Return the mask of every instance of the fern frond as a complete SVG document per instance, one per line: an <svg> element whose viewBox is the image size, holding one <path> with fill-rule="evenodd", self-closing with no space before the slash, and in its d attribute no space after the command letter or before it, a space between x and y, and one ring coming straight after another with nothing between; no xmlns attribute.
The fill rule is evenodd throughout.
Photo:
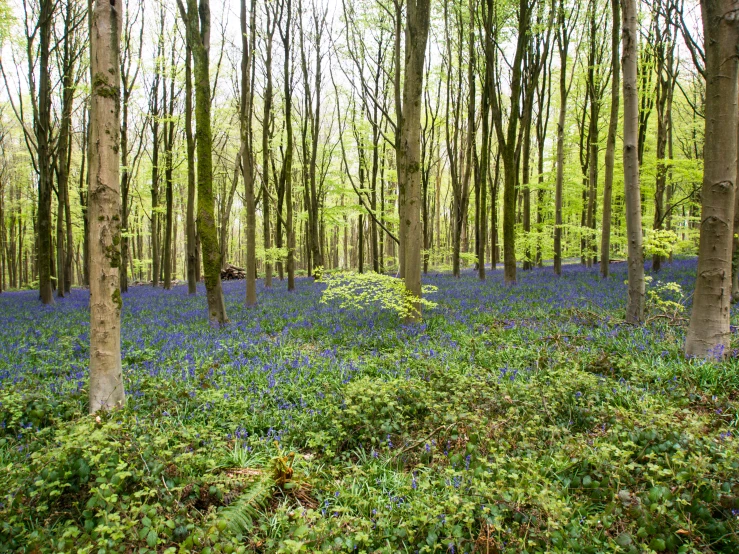
<svg viewBox="0 0 739 554"><path fill-rule="evenodd" d="M228 529L235 535L247 533L253 526L255 518L259 515L259 509L264 508L272 493L274 482L270 477L264 477L251 484L251 486L240 494L231 504L224 508L219 513L219 520L225 522Z"/></svg>

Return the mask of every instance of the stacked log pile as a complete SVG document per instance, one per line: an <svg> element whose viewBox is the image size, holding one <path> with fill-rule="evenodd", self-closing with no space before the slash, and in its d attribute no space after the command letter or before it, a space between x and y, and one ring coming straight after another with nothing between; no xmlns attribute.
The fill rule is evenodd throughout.
<svg viewBox="0 0 739 554"><path fill-rule="evenodd" d="M228 263L225 268L221 270L221 279L226 281L231 280L242 280L246 278L246 273L245 269L234 266Z"/></svg>

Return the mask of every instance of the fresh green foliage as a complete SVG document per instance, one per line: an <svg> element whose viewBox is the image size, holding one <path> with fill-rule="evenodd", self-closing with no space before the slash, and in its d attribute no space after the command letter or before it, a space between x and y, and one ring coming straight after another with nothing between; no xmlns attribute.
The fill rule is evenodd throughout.
<svg viewBox="0 0 739 554"><path fill-rule="evenodd" d="M4 46L6 40L9 36L11 27L14 22L13 12L8 0L0 0L0 48Z"/></svg>
<svg viewBox="0 0 739 554"><path fill-rule="evenodd" d="M413 315L416 310L415 306L419 304L424 308L433 308L437 305L425 297L437 291L436 287L429 285L424 285L422 289L423 297L419 299L406 289L403 280L387 275L372 272L362 273L343 272L332 274L325 279L327 286L323 292L321 303L337 303L341 309L363 309L367 306L374 305L395 313L402 318Z"/></svg>
<svg viewBox="0 0 739 554"><path fill-rule="evenodd" d="M662 229L647 231L644 243L644 249L645 255L659 255L663 257L668 257L672 253L674 248L678 241L678 236L674 231Z"/></svg>
<svg viewBox="0 0 739 554"><path fill-rule="evenodd" d="M645 277L647 284L646 291L647 307L650 312L676 318L684 314L685 310L686 297L680 284L675 282L663 282L659 280L655 281L650 275Z"/></svg>

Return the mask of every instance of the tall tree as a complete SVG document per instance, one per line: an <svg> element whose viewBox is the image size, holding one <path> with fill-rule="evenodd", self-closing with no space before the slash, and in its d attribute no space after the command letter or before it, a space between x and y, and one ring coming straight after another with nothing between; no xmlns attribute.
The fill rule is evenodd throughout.
<svg viewBox="0 0 739 554"><path fill-rule="evenodd" d="M673 95L676 81L675 48L676 29L672 21L673 17L673 2L663 6L663 0L658 0L653 8L658 12L655 16L655 37L654 52L656 76L657 144L656 152L657 164L654 199L654 211L653 228L656 232L662 229L666 217L665 198L667 186L668 166L666 162L667 146L670 130ZM660 271L662 256L658 253L654 253L652 261L652 271Z"/></svg>
<svg viewBox="0 0 739 554"><path fill-rule="evenodd" d="M603 24L603 16L599 13L597 4L594 0L590 0L588 9L589 13L589 47L587 77L589 105L588 148L588 176L586 216L586 226L583 230L586 238L583 253L587 267L592 267L593 263L597 263L597 245L595 239L598 173L599 135L600 131L599 120L601 108L607 87L608 77L604 68L605 50L605 43L600 39L598 30Z"/></svg>
<svg viewBox="0 0 739 554"><path fill-rule="evenodd" d="M553 268L556 275L561 275L562 251L564 165L565 161L564 150L564 137L568 98L572 83L572 77L567 83L567 63L570 43L576 28L576 24L579 13L579 3L575 3L573 8L565 7L564 0L559 0L557 7L557 13L556 38L558 47L560 63L559 85L560 99L559 112L557 128L557 163L555 190L554 255Z"/></svg>
<svg viewBox="0 0 739 554"><path fill-rule="evenodd" d="M612 191L619 110L620 94L620 54L619 49L621 26L619 0L611 0L612 19L611 52L611 106L604 164L605 168L603 198L600 273L603 278L609 277L612 198Z"/></svg>
<svg viewBox="0 0 739 554"><path fill-rule="evenodd" d="M168 70L165 74L163 86L163 108L165 116L163 128L163 139L165 172L165 221L163 259L163 287L167 290L171 289L172 283L172 266L173 262L172 255L174 206L173 173L174 169L173 165L175 136L175 85L177 80L176 61L176 31L172 37L170 63Z"/></svg>
<svg viewBox="0 0 739 554"><path fill-rule="evenodd" d="M275 30L275 10L271 3L266 3L265 8L266 23L264 40L265 64L265 83L262 130L262 203L263 225L263 238L265 254L265 287L270 288L272 284L272 261L270 253L271 245L270 206L269 178L270 172L272 122L273 85L272 68L273 37Z"/></svg>
<svg viewBox="0 0 739 554"><path fill-rule="evenodd" d="M470 45L471 52L468 67L467 85L469 90L468 101L468 137L465 146L463 137L463 109L462 102L464 81L463 74L465 44L464 37L464 27L461 4L444 3L444 19L446 51L445 61L446 87L445 135L452 196L451 233L452 237L452 270L455 277L460 277L460 254L469 199L469 174L471 153L470 147L473 141L470 136L474 137L475 88L474 83L475 78L473 68L474 48ZM454 43L458 52L455 60L453 54ZM455 22L449 16L450 8L455 16Z"/></svg>
<svg viewBox="0 0 739 554"><path fill-rule="evenodd" d="M703 358L722 358L727 355L730 343L731 261L735 193L737 174L737 146L739 61L736 48L739 43L739 7L734 0L701 0L704 38L706 89L704 165L698 268L692 311L685 346L685 355Z"/></svg>
<svg viewBox="0 0 739 554"><path fill-rule="evenodd" d="M123 16L117 3L106 0L94 0L90 21L90 70L91 76L89 160L90 164L90 180L89 199L91 244L90 318L90 367L89 412L94 413L99 410L121 407L125 401L121 364L120 321L122 302L119 288L120 250L120 195L119 172L120 122L120 38Z"/></svg>
<svg viewBox="0 0 739 554"><path fill-rule="evenodd" d="M421 271L422 229L420 213L421 207L421 176L420 137L424 62L430 22L430 0L407 0L407 18L405 32L405 68L403 88L403 114L401 132L401 149L403 153L404 190L401 226L405 239L405 282L406 290L417 298L421 298ZM415 314L411 319L419 319L421 314L421 306L417 305Z"/></svg>
<svg viewBox="0 0 739 554"><path fill-rule="evenodd" d="M623 29L622 38L623 93L624 103L623 156L628 252L628 297L626 313L626 322L637 325L643 321L645 292L644 265L642 237L638 142L639 130L639 103L637 87L637 15L636 0L622 0Z"/></svg>
<svg viewBox="0 0 739 554"><path fill-rule="evenodd" d="M152 283L155 288L159 285L160 273L160 266L159 193L159 165L160 123L161 119L160 108L160 94L159 90L164 69L165 17L164 6L163 3L160 7L160 21L158 32L157 48L155 54L155 71L150 91L149 104L149 110L150 126L152 134L151 173L151 183L150 187L151 199L151 234L150 239L151 243L152 273Z"/></svg>
<svg viewBox="0 0 739 554"><path fill-rule="evenodd" d="M52 0L40 0L37 31L39 39L38 54L38 87L37 100L33 103L35 136L37 148L38 194L37 225L36 223L37 240L36 253L39 278L40 300L45 304L53 304L52 272L51 202L53 189L52 158L54 152L53 137L51 125L51 100L50 49L51 31L56 3ZM34 41L27 35L29 56L29 82L35 83L34 57L30 52Z"/></svg>
<svg viewBox="0 0 739 554"><path fill-rule="evenodd" d="M315 52L315 57L313 67L313 81L311 85L308 55L303 24L302 2L299 0L299 9L300 13L299 24L301 63L304 90L303 157L304 179L308 202L308 212L309 252L313 267L320 267L324 265L319 229L320 195L317 188L316 171L321 117L322 97L323 91L322 66L325 53L322 49L322 38L326 29L327 8L320 10L313 2L312 17L313 27L311 35Z"/></svg>
<svg viewBox="0 0 739 554"><path fill-rule="evenodd" d="M491 140L490 123L490 96L494 84L493 59L494 53L493 34L493 13L492 2L485 0L482 4L482 10L484 69L483 85L481 95L482 142L479 179L480 183L479 206L478 211L480 219L478 249L477 255L478 259L478 276L480 280L485 280L486 276L485 269L485 254L487 242L487 219L486 200L487 184L489 176ZM492 252L493 261L496 253ZM491 203L495 203L494 197Z"/></svg>
<svg viewBox="0 0 739 554"><path fill-rule="evenodd" d="M293 143L292 120L292 84L291 61L292 44L291 39L292 13L292 0L284 0L281 9L285 16L285 21L280 17L279 29L284 51L284 77L285 129L286 143L283 162L280 177L281 187L284 191L286 210L285 228L287 237L287 259L286 263L288 276L288 290L292 291L295 287L294 275L295 271L295 239L293 209L292 174Z"/></svg>
<svg viewBox="0 0 739 554"><path fill-rule="evenodd" d="M223 325L227 322L227 318L220 276L221 264L214 215L215 202L213 190L211 112L211 98L209 61L210 39L210 9L209 0L187 0L187 9L181 0L177 0L179 10L186 29L186 39L192 50L194 66L195 110L197 150L197 213L197 225L203 252L203 261L209 318L212 324Z"/></svg>
<svg viewBox="0 0 739 554"><path fill-rule="evenodd" d="M196 233L195 208L196 196L195 161L195 138L192 131L193 98L192 67L192 49L186 39L185 74L185 128L187 159L187 192L186 215L186 261L188 289L188 294L192 295L196 294L197 275L199 267L198 244Z"/></svg>
<svg viewBox="0 0 739 554"><path fill-rule="evenodd" d="M538 30L529 39L524 56L522 76L522 113L521 128L518 134L523 134L522 152L518 155L522 160L522 182L519 188L523 203L523 230L527 236L525 252L522 269L529 270L534 267L534 260L530 247L531 242L529 238L531 230L531 186L530 182L531 172L531 140L534 100L539 88L539 81L547 82L546 75L542 80L541 75L546 69L549 52L554 13L554 4L551 10L547 10L545 2L537 5L536 19L533 23L533 28ZM538 119L541 120L541 112Z"/></svg>
<svg viewBox="0 0 739 554"><path fill-rule="evenodd" d="M144 13L143 5L139 3L133 14L130 8L131 0L125 0L124 5L124 15L123 32L120 57L121 61L121 83L122 105L121 130L121 224L122 231L121 246L121 261L120 278L121 292L128 292L129 230L129 214L130 210L129 201L131 174L129 159L131 152L129 145L129 108L131 101L131 96L137 80L141 66L139 62L142 53L144 25ZM137 23L139 27L138 39L135 43L134 27ZM139 152L141 146L143 141L139 141ZM136 60L135 68L132 66Z"/></svg>
<svg viewBox="0 0 739 554"><path fill-rule="evenodd" d="M516 280L515 223L516 194L522 134L519 129L519 124L525 122L527 110L522 110L522 97L524 93L524 74L523 67L524 59L531 37L532 3L528 0L519 0L516 14L517 20L517 35L514 56L509 65L511 70L510 85L510 105L506 126L503 117L504 110L501 92L499 86L493 88L492 101L492 112L504 169L503 217L504 249L504 279L506 284L514 284ZM498 81L500 75L498 70Z"/></svg>
<svg viewBox="0 0 739 554"><path fill-rule="evenodd" d="M253 97L251 79L256 30L255 17L255 0L251 0L250 10L247 12L246 0L241 0L240 20L242 41L240 120L241 154L242 174L245 186L246 221L246 249L247 253L246 274L246 306L256 305L256 223L254 179L254 157L252 143L252 103ZM249 15L249 21L247 26L247 15Z"/></svg>
<svg viewBox="0 0 739 554"><path fill-rule="evenodd" d="M72 137L72 114L75 95L81 74L78 70L79 62L84 49L84 41L79 30L86 17L86 13L75 0L68 0L64 7L64 19L61 36L55 36L55 41L62 47L53 49L57 55L57 64L62 87L62 98L57 139L57 154L54 167L57 178L57 185L56 189L58 201L57 218L57 291L59 298L70 292L72 280L73 240L73 227L69 188L70 163L73 144Z"/></svg>

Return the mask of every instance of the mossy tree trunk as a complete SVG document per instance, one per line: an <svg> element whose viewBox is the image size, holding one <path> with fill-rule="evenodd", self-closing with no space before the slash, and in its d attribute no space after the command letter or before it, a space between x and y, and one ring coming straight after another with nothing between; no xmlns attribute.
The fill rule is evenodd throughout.
<svg viewBox="0 0 739 554"><path fill-rule="evenodd" d="M211 109L211 96L209 71L210 23L209 0L189 0L186 9L182 0L178 0L179 11L185 23L187 41L192 50L194 66L195 110L197 155L197 225L201 246L209 319L212 324L223 325L228 322L220 277L221 262L214 214L215 200L213 191Z"/></svg>

